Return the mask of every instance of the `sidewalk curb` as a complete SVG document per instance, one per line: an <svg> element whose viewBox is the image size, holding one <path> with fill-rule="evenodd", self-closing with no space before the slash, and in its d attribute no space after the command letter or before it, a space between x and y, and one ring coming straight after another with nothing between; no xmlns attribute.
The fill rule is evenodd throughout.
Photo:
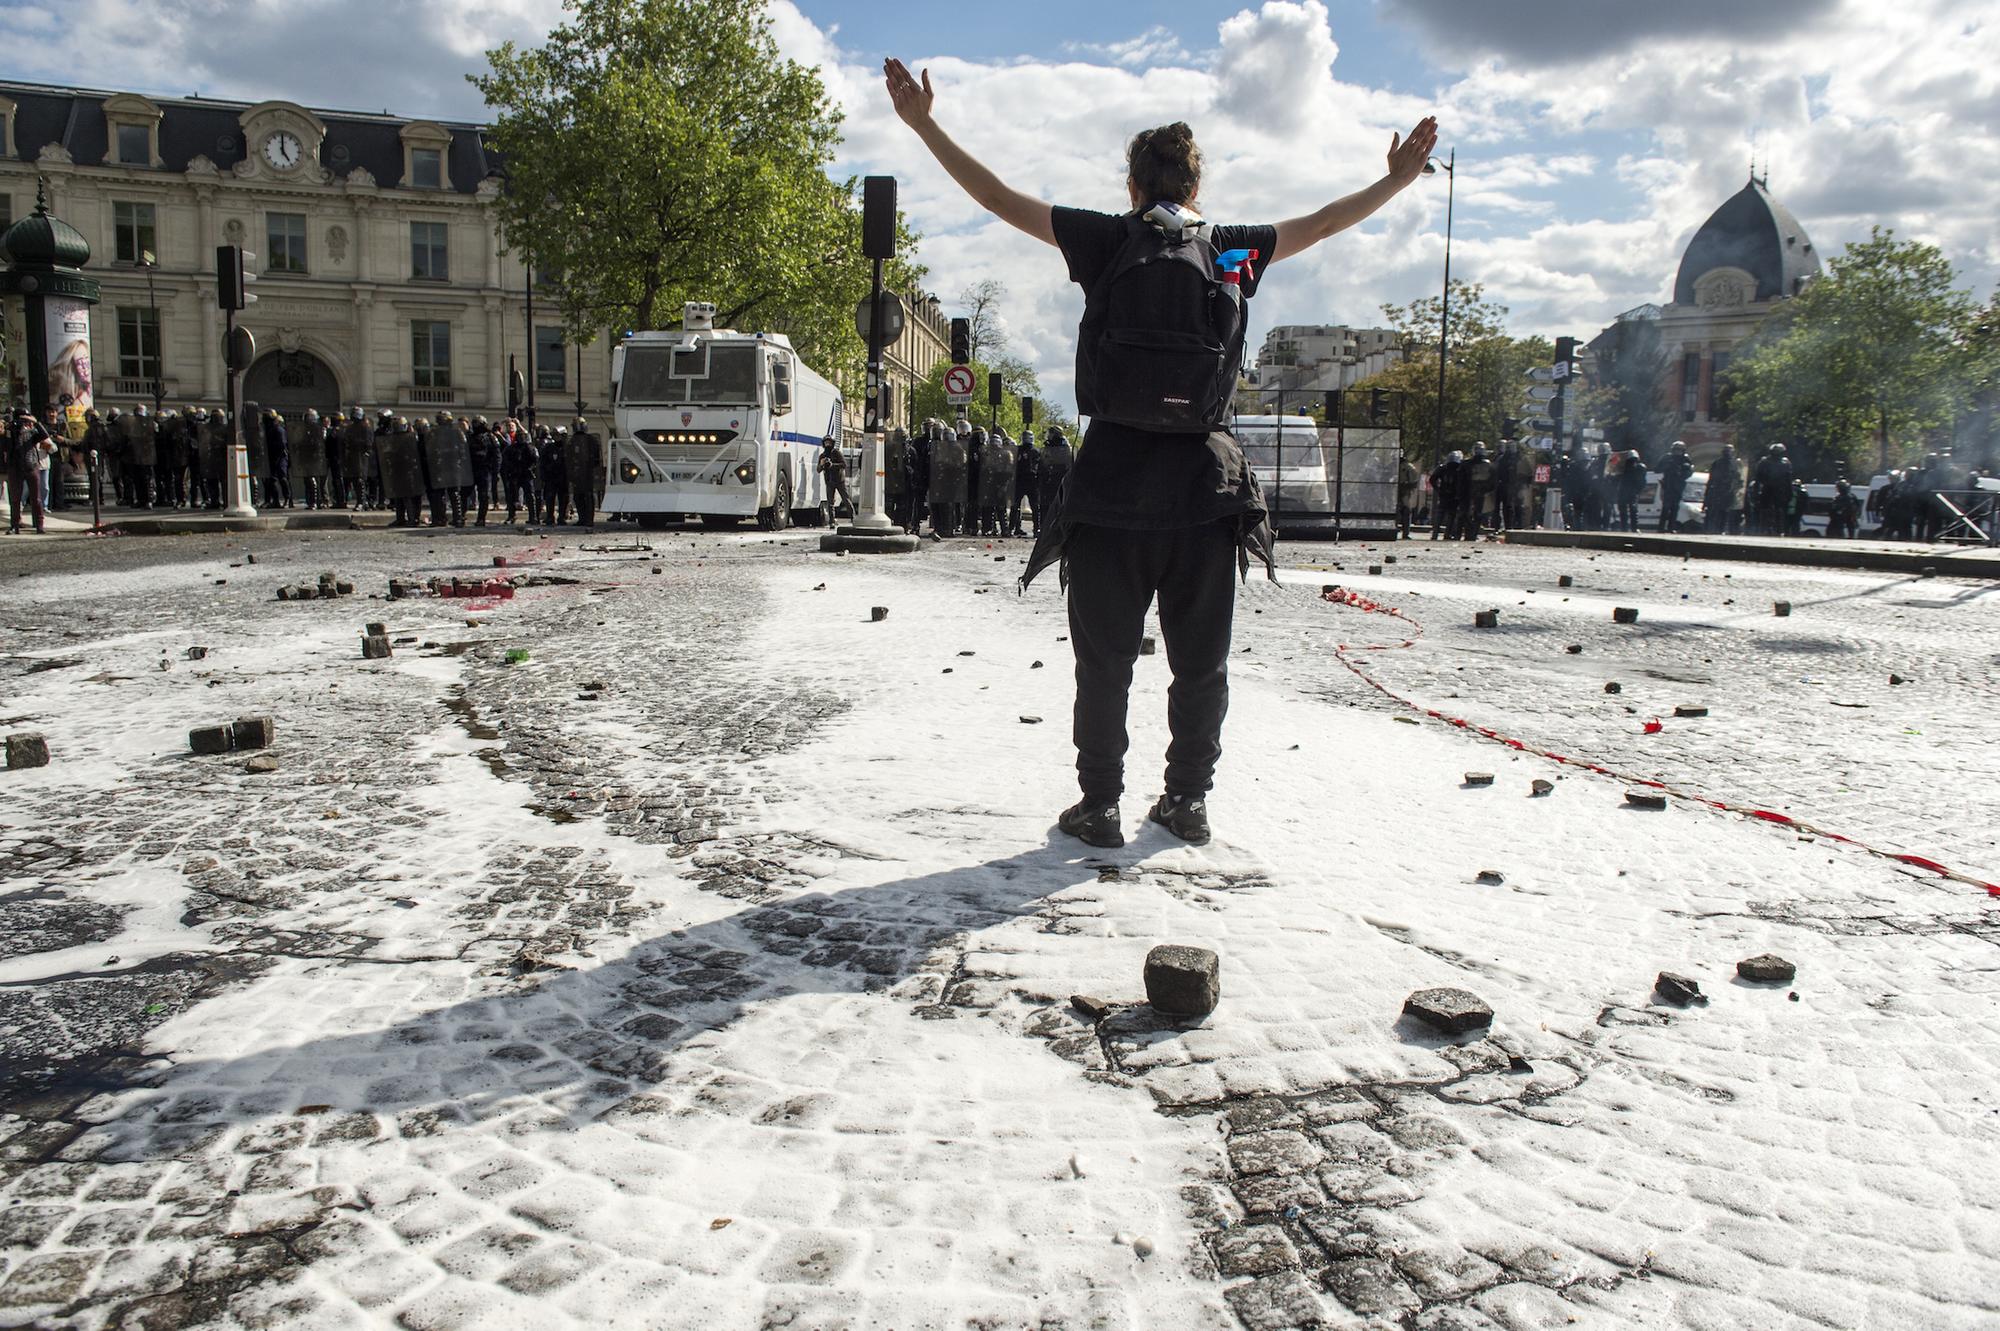
<svg viewBox="0 0 2000 1331"><path fill-rule="evenodd" d="M2000 580L2000 551L1983 548L1898 548L1871 542L1827 542L1804 540L1749 540L1721 537L1613 532L1580 532L1509 529L1501 539L1512 545L1594 550L1834 568Z"/></svg>

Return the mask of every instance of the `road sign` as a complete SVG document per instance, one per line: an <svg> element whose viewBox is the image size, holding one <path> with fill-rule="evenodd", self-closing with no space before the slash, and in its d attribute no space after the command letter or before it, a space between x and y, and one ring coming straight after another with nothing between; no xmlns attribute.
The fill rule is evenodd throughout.
<svg viewBox="0 0 2000 1331"><path fill-rule="evenodd" d="M976 385L975 375L969 366L955 365L946 370L943 383L948 402L953 405L967 405L971 403Z"/></svg>
<svg viewBox="0 0 2000 1331"><path fill-rule="evenodd" d="M1556 397L1561 390L1553 385L1534 385L1525 390L1526 396L1530 399L1541 401L1549 401Z"/></svg>
<svg viewBox="0 0 2000 1331"><path fill-rule="evenodd" d="M1557 446L1557 442L1552 436L1539 436L1528 441L1530 446L1540 449L1553 449Z"/></svg>
<svg viewBox="0 0 2000 1331"><path fill-rule="evenodd" d="M1524 376L1537 383L1553 383L1557 377L1553 368L1549 366L1536 366L1524 371Z"/></svg>
<svg viewBox="0 0 2000 1331"><path fill-rule="evenodd" d="M1526 428L1541 431L1552 431L1555 427L1552 419L1545 417L1530 417L1523 422Z"/></svg>
<svg viewBox="0 0 2000 1331"><path fill-rule="evenodd" d="M1534 484L1547 484L1551 482L1552 468L1548 463L1536 465L1534 476Z"/></svg>
<svg viewBox="0 0 2000 1331"><path fill-rule="evenodd" d="M885 347L897 341L905 329L906 317L901 300L893 290L880 292L884 317L882 343ZM872 324L871 311L872 301L870 296L863 296L856 305L854 316L855 329L865 346L869 339Z"/></svg>
<svg viewBox="0 0 2000 1331"><path fill-rule="evenodd" d="M1550 412L1552 403L1545 401L1537 401L1529 400L1518 405L1517 412L1523 417L1539 417Z"/></svg>

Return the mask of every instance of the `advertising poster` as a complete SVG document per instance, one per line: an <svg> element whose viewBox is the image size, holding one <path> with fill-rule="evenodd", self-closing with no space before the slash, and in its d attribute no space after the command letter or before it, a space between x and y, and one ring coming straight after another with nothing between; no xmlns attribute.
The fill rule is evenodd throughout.
<svg viewBox="0 0 2000 1331"><path fill-rule="evenodd" d="M46 350L50 404L73 404L86 410L93 406L88 305L80 300L51 297L45 303Z"/></svg>

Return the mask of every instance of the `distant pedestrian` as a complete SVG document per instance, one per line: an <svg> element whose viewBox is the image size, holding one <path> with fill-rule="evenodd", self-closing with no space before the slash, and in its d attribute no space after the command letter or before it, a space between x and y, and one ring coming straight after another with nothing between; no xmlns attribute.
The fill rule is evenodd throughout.
<svg viewBox="0 0 2000 1331"><path fill-rule="evenodd" d="M822 524L831 527L838 516L840 503L844 501L851 516L856 510L847 486L846 463L837 439L829 434L823 438L815 466L821 482L822 496L820 507Z"/></svg>
<svg viewBox="0 0 2000 1331"><path fill-rule="evenodd" d="M1684 442L1676 439L1670 446L1667 457L1662 462L1660 486L1660 515L1658 526L1659 532L1671 532L1677 529L1679 511L1683 498L1687 481L1692 475L1693 467Z"/></svg>

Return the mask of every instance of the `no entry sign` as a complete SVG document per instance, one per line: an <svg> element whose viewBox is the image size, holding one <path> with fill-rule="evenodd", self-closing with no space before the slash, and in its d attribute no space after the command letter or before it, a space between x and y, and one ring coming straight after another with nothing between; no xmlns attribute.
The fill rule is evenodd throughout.
<svg viewBox="0 0 2000 1331"><path fill-rule="evenodd" d="M955 405L968 405L972 400L975 387L975 375L969 366L955 365L946 370L943 385L949 403Z"/></svg>

